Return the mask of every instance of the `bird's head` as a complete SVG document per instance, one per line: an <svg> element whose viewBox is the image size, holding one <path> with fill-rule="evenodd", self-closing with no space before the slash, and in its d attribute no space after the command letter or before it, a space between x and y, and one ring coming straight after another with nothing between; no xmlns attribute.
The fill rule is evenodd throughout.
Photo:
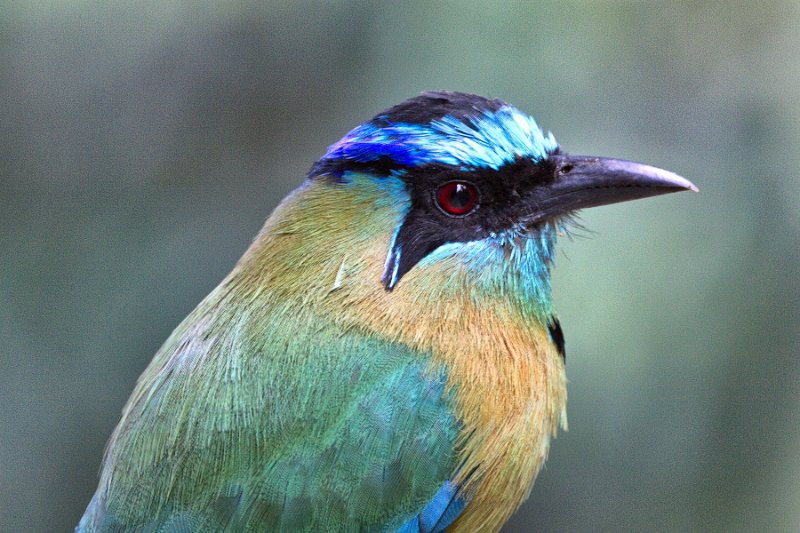
<svg viewBox="0 0 800 533"><path fill-rule="evenodd" d="M374 198L375 209L391 211L384 246L385 262L380 279L386 291L395 290L409 273L442 262L471 270L480 281L494 286L492 290L526 292L527 296L549 301L549 269L556 237L574 212L579 209L696 188L690 182L670 172L642 164L607 158L566 155L550 133L545 134L532 118L500 100L454 92L427 92L390 108L349 132L311 168L307 185L323 183L329 188L360 188ZM426 283L422 273L414 282Z"/></svg>

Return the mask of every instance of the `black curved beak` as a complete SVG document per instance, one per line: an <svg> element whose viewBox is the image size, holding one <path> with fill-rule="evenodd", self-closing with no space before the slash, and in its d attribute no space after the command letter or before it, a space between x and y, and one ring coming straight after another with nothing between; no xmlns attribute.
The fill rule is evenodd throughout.
<svg viewBox="0 0 800 533"><path fill-rule="evenodd" d="M537 221L580 209L610 204L687 190L697 192L698 188L686 179L674 173L655 167L635 162L610 158L556 154L552 154L547 160L554 165L554 180L546 186L534 189L528 201L535 209Z"/></svg>

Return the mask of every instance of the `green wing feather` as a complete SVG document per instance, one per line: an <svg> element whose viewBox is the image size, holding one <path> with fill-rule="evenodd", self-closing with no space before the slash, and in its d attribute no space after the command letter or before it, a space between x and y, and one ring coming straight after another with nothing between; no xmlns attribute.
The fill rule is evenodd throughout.
<svg viewBox="0 0 800 533"><path fill-rule="evenodd" d="M76 531L390 531L398 528L423 508L456 470L454 445L459 426L450 408L443 370L431 367L429 356L400 345L337 328L333 321L302 308L290 308L255 295L245 298L224 284L193 312L167 341L143 375L107 448L99 487Z"/></svg>

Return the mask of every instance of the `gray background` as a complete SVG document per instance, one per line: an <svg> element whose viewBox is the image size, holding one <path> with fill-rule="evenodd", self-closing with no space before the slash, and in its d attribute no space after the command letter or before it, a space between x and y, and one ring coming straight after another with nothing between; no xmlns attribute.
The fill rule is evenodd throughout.
<svg viewBox="0 0 800 533"><path fill-rule="evenodd" d="M559 436L531 497L505 531L800 531L800 388L799 281L800 4L792 2L547 2L486 3L246 2L188 3L166 0L125 3L2 1L0 7L0 531L66 531L74 526L93 492L102 450L138 375L170 331L230 269L277 202L300 182L313 161L345 132L382 109L426 89L464 90L503 98L537 117L568 151L643 160L679 172L699 184L700 191L585 211L581 237L563 243L555 274L555 296L567 338L571 429Z"/></svg>

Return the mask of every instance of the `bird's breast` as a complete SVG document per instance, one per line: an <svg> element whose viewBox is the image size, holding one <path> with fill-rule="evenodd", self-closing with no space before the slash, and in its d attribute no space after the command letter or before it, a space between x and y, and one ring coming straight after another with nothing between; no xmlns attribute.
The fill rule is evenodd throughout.
<svg viewBox="0 0 800 533"><path fill-rule="evenodd" d="M463 483L470 503L453 527L453 531L493 531L498 529L528 496L534 480L546 458L550 441L562 420L566 402L566 382L564 362L547 329L535 316L499 297L478 296L466 290L457 290L461 273L448 270L449 288L431 292L431 285L422 278L438 279L433 267L413 273L393 292L355 290L341 293L347 302L337 302L336 307L353 326L367 330L373 335L398 341L422 353L432 353L432 364L445 371L461 433L458 440L461 467L455 475L457 482Z"/></svg>

